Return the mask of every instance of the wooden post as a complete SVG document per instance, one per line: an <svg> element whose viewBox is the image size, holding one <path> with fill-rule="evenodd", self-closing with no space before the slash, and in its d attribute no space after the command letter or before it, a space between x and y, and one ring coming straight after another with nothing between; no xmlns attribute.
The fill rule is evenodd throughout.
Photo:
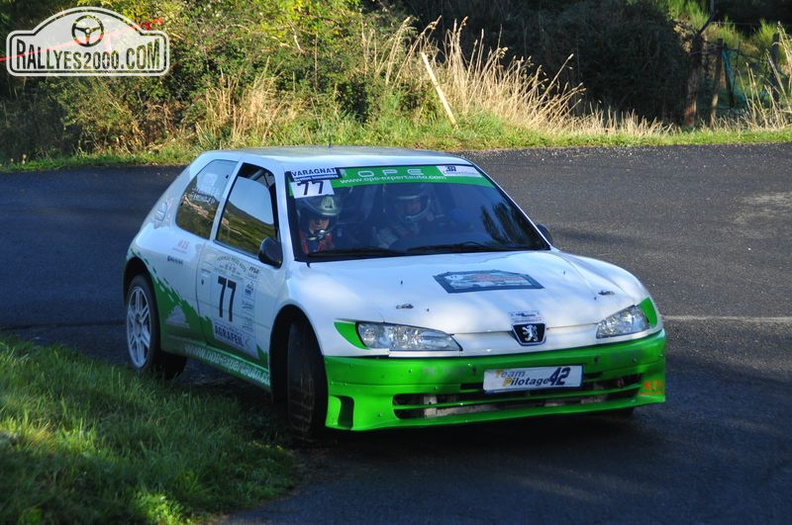
<svg viewBox="0 0 792 525"><path fill-rule="evenodd" d="M716 121L718 100L719 95L722 66L723 39L717 39L716 54L712 92L710 108L710 116L709 120L710 126L714 126Z"/></svg>
<svg viewBox="0 0 792 525"><path fill-rule="evenodd" d="M735 106L735 101L734 88L732 80L732 69L730 60L727 52L728 46L724 45L722 52L724 63L724 78L726 87L729 97L729 106L732 110ZM739 52L739 45L738 50Z"/></svg>
<svg viewBox="0 0 792 525"><path fill-rule="evenodd" d="M686 105L684 114L683 125L687 127L695 126L696 122L697 104L697 98L700 80L702 56L703 38L700 34L696 34L693 39L691 53L691 69L688 80L687 87Z"/></svg>
<svg viewBox="0 0 792 525"><path fill-rule="evenodd" d="M780 42L779 41L780 37L778 33L773 34L773 40L770 51L770 75L769 84L774 102L778 103L780 98L779 89L779 71L778 62Z"/></svg>
<svg viewBox="0 0 792 525"><path fill-rule="evenodd" d="M710 0L710 15L708 19L698 32L694 36L691 48L691 70L688 81L687 90L686 105L683 122L684 126L691 127L696 124L697 108L697 99L701 73L703 38L704 31L713 22L717 14L715 10L714 0Z"/></svg>
<svg viewBox="0 0 792 525"><path fill-rule="evenodd" d="M421 56L431 81L439 97L449 120L454 128L458 127L456 120L442 89L437 80L427 56L425 53L421 52Z"/></svg>

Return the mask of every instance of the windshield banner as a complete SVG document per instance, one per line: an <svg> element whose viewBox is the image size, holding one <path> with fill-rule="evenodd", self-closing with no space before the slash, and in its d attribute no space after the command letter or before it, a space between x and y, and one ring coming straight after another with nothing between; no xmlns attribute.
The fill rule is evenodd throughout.
<svg viewBox="0 0 792 525"><path fill-rule="evenodd" d="M412 183L452 183L471 184L485 186L492 186L474 167L462 165L445 165L441 166L407 166L385 167L347 168L341 170L343 177L339 180L334 181L334 186L339 187L373 184Z"/></svg>

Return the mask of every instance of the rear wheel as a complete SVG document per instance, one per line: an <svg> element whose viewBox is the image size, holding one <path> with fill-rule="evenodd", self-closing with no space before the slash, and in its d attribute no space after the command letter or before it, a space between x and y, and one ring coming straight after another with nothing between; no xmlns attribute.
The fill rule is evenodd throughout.
<svg viewBox="0 0 792 525"><path fill-rule="evenodd" d="M163 352L160 345L160 338L159 321L156 300L149 280L144 275L138 275L131 280L126 295L126 325L128 353L133 367L138 371L162 376L167 379L175 378L184 370L186 363L185 357Z"/></svg>
<svg viewBox="0 0 792 525"><path fill-rule="evenodd" d="M293 323L289 331L287 366L288 418L290 426L296 437L303 441L313 441L319 438L325 429L325 423L327 411L327 379L323 360L315 334L306 321L302 320Z"/></svg>

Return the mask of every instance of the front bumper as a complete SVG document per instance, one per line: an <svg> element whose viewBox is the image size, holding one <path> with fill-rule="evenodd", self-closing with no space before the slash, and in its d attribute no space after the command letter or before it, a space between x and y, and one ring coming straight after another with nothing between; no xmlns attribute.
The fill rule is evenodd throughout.
<svg viewBox="0 0 792 525"><path fill-rule="evenodd" d="M418 359L325 357L328 385L327 427L349 430L365 430L394 427L409 427L480 422L545 415L583 413L636 407L665 401L665 357L666 333L661 331L648 337L633 341L566 350L504 356L465 358L424 358ZM573 389L551 389L488 394L482 390L484 370L565 365L583 365L583 385Z"/></svg>

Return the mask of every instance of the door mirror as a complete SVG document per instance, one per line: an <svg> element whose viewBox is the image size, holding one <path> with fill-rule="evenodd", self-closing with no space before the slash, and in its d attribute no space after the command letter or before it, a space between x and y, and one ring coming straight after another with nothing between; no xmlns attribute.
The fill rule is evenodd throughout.
<svg viewBox="0 0 792 525"><path fill-rule="evenodd" d="M551 245L554 244L552 236L549 230L545 225L540 223L536 223L536 227L545 238Z"/></svg>
<svg viewBox="0 0 792 525"><path fill-rule="evenodd" d="M283 253L281 245L278 241L270 237L266 237L262 242L259 249L258 258L262 263L279 268L283 261Z"/></svg>

